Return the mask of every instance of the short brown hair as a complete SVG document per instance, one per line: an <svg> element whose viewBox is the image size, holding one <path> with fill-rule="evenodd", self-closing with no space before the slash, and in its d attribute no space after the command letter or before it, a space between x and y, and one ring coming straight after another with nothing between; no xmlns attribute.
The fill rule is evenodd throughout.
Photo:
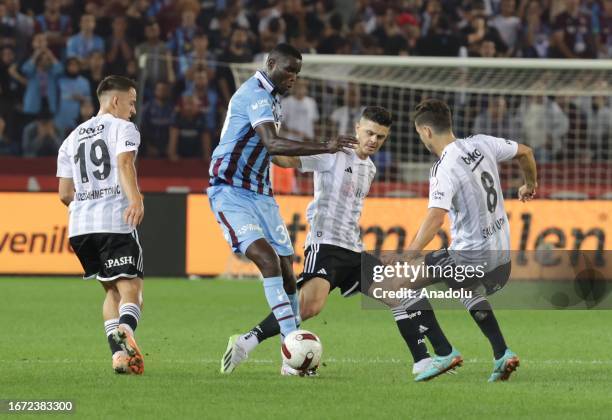
<svg viewBox="0 0 612 420"><path fill-rule="evenodd" d="M126 77L115 75L105 77L98 86L96 92L99 99L105 92L115 90L126 92L133 88L133 89L137 90L137 85L135 81Z"/></svg>
<svg viewBox="0 0 612 420"><path fill-rule="evenodd" d="M376 106L369 106L364 109L362 113L361 118L372 121L382 126L386 127L390 127L392 123L392 118L390 112L386 109L382 107Z"/></svg>
<svg viewBox="0 0 612 420"><path fill-rule="evenodd" d="M436 99L426 99L419 103L416 107L413 117L415 123L419 126L427 125L437 134L446 132L451 130L452 124L452 116L450 108L444 101Z"/></svg>

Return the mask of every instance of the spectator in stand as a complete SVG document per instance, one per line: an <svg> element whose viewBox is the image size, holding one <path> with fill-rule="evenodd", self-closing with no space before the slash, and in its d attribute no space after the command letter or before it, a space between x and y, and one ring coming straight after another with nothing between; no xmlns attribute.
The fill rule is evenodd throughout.
<svg viewBox="0 0 612 420"><path fill-rule="evenodd" d="M16 40L15 36L16 32L15 28L8 23L10 22L6 18L7 11L6 10L6 6L4 3L0 3L0 47L2 48L6 47L15 48Z"/></svg>
<svg viewBox="0 0 612 420"><path fill-rule="evenodd" d="M82 73L87 80L89 84L91 96L93 102L92 104L96 112L99 108L99 101L96 93L98 85L107 74L105 67L104 53L95 50L90 56L88 62L88 70Z"/></svg>
<svg viewBox="0 0 612 420"><path fill-rule="evenodd" d="M407 40L403 35L397 22L396 14L392 8L387 8L381 24L377 29L372 32L372 35L377 38L379 43L382 46L384 55L408 55L409 49L409 45Z"/></svg>
<svg viewBox="0 0 612 420"><path fill-rule="evenodd" d="M217 117L218 95L215 89L209 86L208 76L206 70L200 70L195 73L193 82L189 88L184 92L182 96L189 96L197 99L198 110L205 118L208 131L215 134L217 130Z"/></svg>
<svg viewBox="0 0 612 420"><path fill-rule="evenodd" d="M126 77L135 81L139 80L139 68L137 60L133 58L128 61L126 65L125 76Z"/></svg>
<svg viewBox="0 0 612 420"><path fill-rule="evenodd" d="M346 40L342 35L343 25L342 17L338 13L334 13L326 24L323 34L323 37L318 44L317 51L320 54L334 54L339 46L343 44Z"/></svg>
<svg viewBox="0 0 612 420"><path fill-rule="evenodd" d="M196 18L198 10L197 5L195 8L192 3L188 3L181 13L181 24L170 36L167 46L174 57L181 57L190 53L193 49L193 40L198 30L196 23Z"/></svg>
<svg viewBox="0 0 612 420"><path fill-rule="evenodd" d="M442 7L439 0L430 0L425 3L425 9L421 16L421 33L423 37L429 36L430 31L433 27L435 22L439 17L442 13Z"/></svg>
<svg viewBox="0 0 612 420"><path fill-rule="evenodd" d="M494 58L498 56L496 49L495 44L492 40L485 38L480 43L477 53L473 54L474 57L489 58Z"/></svg>
<svg viewBox="0 0 612 420"><path fill-rule="evenodd" d="M63 136L54 124L52 116L47 110L40 113L36 120L27 125L23 130L22 143L22 151L24 157L33 157L56 156L63 140Z"/></svg>
<svg viewBox="0 0 612 420"><path fill-rule="evenodd" d="M569 128L569 118L563 111L557 102L551 100L544 96L527 96L523 101L519 108L517 116L521 124L521 133L520 138L524 140L526 144L533 148L535 157L538 162L550 162L553 158L554 154L563 147L563 138L568 134Z"/></svg>
<svg viewBox="0 0 612 420"><path fill-rule="evenodd" d="M72 24L69 16L61 14L61 0L45 0L45 6L44 13L39 15L35 19L35 33L46 33L49 47L56 57L61 58L63 55L65 46L68 39L72 33Z"/></svg>
<svg viewBox="0 0 612 420"><path fill-rule="evenodd" d="M145 41L145 27L147 20L147 10L149 9L151 1L149 0L135 0L130 2L129 6L125 13L128 22L127 29L127 38L134 41L137 45Z"/></svg>
<svg viewBox="0 0 612 420"><path fill-rule="evenodd" d="M429 56L454 57L458 56L464 41L462 36L458 35L452 28L447 15L443 14L433 15L429 29L426 36L419 39L416 44L416 51L418 55L425 56ZM479 27L479 29L475 34L471 34L467 39L480 39L484 38L484 27Z"/></svg>
<svg viewBox="0 0 612 420"><path fill-rule="evenodd" d="M523 17L522 38L522 56L526 58L547 58L549 54L550 37L552 32L544 13L542 11L542 7L539 0L529 0L525 9L525 16Z"/></svg>
<svg viewBox="0 0 612 420"><path fill-rule="evenodd" d="M218 57L221 63L251 63L253 60L253 54L251 48L248 43L248 32L242 28L236 28L232 33L229 46L222 56ZM227 105L232 94L236 89L233 75L229 67L225 66L218 70L218 77L219 91L222 102Z"/></svg>
<svg viewBox="0 0 612 420"><path fill-rule="evenodd" d="M77 126L88 120L92 118L96 112L92 103L92 102L86 100L81 103L81 105L79 111L79 117L76 123Z"/></svg>
<svg viewBox="0 0 612 420"><path fill-rule="evenodd" d="M23 74L28 80L23 100L23 112L33 118L43 110L50 111L53 115L57 111L58 101L58 79L63 72L63 68L61 64L48 47L45 33L35 34L32 42L33 52L32 56L23 64L21 70Z"/></svg>
<svg viewBox="0 0 612 420"><path fill-rule="evenodd" d="M104 43L102 38L94 34L96 23L95 17L90 14L83 14L80 19L80 32L68 39L66 54L67 58L77 58L81 63L85 63L87 58L95 51L105 52Z"/></svg>
<svg viewBox="0 0 612 420"><path fill-rule="evenodd" d="M597 54L594 34L592 28L591 17L580 9L580 0L565 0L566 10L555 18L552 28L553 32L551 49L550 50L551 56L555 58L596 58Z"/></svg>
<svg viewBox="0 0 612 420"><path fill-rule="evenodd" d="M311 141L315 140L315 123L320 119L316 102L312 97L307 96L308 88L308 82L304 79L298 79L295 84L292 90L292 94L282 100L282 119L283 123L281 126L284 136L290 139L302 141L304 140Z"/></svg>
<svg viewBox="0 0 612 420"><path fill-rule="evenodd" d="M211 146L211 137L207 129L204 115L199 112L196 98L189 96L184 96L181 100L179 109L175 114L171 123L168 148L168 156L171 161L175 162L182 158L200 158L209 163L212 149Z"/></svg>
<svg viewBox="0 0 612 420"><path fill-rule="evenodd" d="M0 115L0 156L15 156L19 155L19 145L14 142L7 136L6 131L6 123L3 117Z"/></svg>
<svg viewBox="0 0 612 420"><path fill-rule="evenodd" d="M596 34L598 35L597 40L599 55L600 58L605 58L612 59L612 0L603 0L603 12L599 18L599 22Z"/></svg>
<svg viewBox="0 0 612 420"><path fill-rule="evenodd" d="M66 72L65 76L59 79L60 102L58 111L55 118L55 123L60 129L62 133L74 129L75 124L79 114L79 110L80 106L83 101L91 101L91 96L90 87L87 79L80 74L80 61L75 57L66 60Z"/></svg>
<svg viewBox="0 0 612 420"><path fill-rule="evenodd" d="M253 62L259 65L262 65L266 62L269 51L270 51L278 44L276 35L266 32L260 35L259 49L261 51L253 57Z"/></svg>
<svg viewBox="0 0 612 420"><path fill-rule="evenodd" d="M577 159L588 161L592 158L587 141L587 116L584 111L580 109L576 103L576 98L568 95L561 94L555 97L555 101L567 117L569 121L569 125L567 133L564 139L563 147L556 150L559 157L564 159L568 158Z"/></svg>
<svg viewBox="0 0 612 420"><path fill-rule="evenodd" d="M226 12L220 12L216 18L212 20L209 30L209 35L210 47L213 54L219 57L228 49L233 32L231 16Z"/></svg>
<svg viewBox="0 0 612 420"><path fill-rule="evenodd" d="M160 40L160 28L158 23L154 20L148 20L145 29L145 33L146 41L135 48L136 57L140 58L143 54L147 55L145 67L145 91L143 95L146 99L150 96L147 92L152 91L157 82L174 83L175 79L172 56L165 43Z"/></svg>
<svg viewBox="0 0 612 420"><path fill-rule="evenodd" d="M490 26L495 27L499 33L502 39L508 48L505 56L512 57L516 55L519 44L521 29L521 21L516 12L516 0L501 0L501 14L493 17L489 22Z"/></svg>
<svg viewBox="0 0 612 420"><path fill-rule="evenodd" d="M329 118L335 124L335 132L340 135L344 135L353 134L355 125L360 119L363 108L361 102L359 86L357 85L349 84L345 91L345 105L334 110Z"/></svg>
<svg viewBox="0 0 612 420"><path fill-rule="evenodd" d="M109 74L125 75L127 63L133 58L134 54L131 45L132 41L128 39L126 35L127 29L127 19L123 16L117 16L112 23L112 33L111 37L107 39L106 43L107 49L106 61L108 68Z"/></svg>
<svg viewBox="0 0 612 420"><path fill-rule="evenodd" d="M590 147L593 152L593 156L599 160L606 160L612 158L612 107L610 97L598 96L593 98L591 106L587 113L587 121L588 133L587 137L590 142ZM607 88L607 83L602 83L601 88Z"/></svg>
<svg viewBox="0 0 612 420"><path fill-rule="evenodd" d="M3 18L4 23L13 28L14 32L13 36L15 40L15 49L18 62L19 61L26 57L29 51L29 47L34 30L34 24L33 19L20 11L20 0L4 0L5 10L5 14Z"/></svg>
<svg viewBox="0 0 612 420"><path fill-rule="evenodd" d="M505 98L501 96L494 96L489 99L488 107L475 118L473 130L474 133L484 133L492 136L510 139L514 139L518 138L516 130L516 121L512 116L508 109L507 103Z"/></svg>
<svg viewBox="0 0 612 420"><path fill-rule="evenodd" d="M215 76L215 72L217 65L215 56L209 49L208 36L202 32L198 32L195 36L193 42L193 51L179 58L179 77L190 82L193 81L195 72L196 72L203 68L207 70L209 79L213 79Z"/></svg>
<svg viewBox="0 0 612 420"><path fill-rule="evenodd" d="M487 22L487 18L482 4L477 3L466 10L467 21L467 25L460 30L465 38L464 45L467 45L468 51L471 56L479 53L480 44L485 38L495 43L495 48L498 53L505 56L508 52L508 48L495 27L488 26Z"/></svg>
<svg viewBox="0 0 612 420"><path fill-rule="evenodd" d="M169 130L173 117L174 107L170 100L170 89L167 83L163 82L157 82L155 86L153 100L145 105L142 112L141 125L142 136L145 141L143 143L145 156L155 158L161 158L166 156L168 146Z"/></svg>
<svg viewBox="0 0 612 420"><path fill-rule="evenodd" d="M13 49L9 47L4 47L2 51L0 67L0 112L7 112L7 107L11 114L20 108L28 80L19 73L17 60Z"/></svg>

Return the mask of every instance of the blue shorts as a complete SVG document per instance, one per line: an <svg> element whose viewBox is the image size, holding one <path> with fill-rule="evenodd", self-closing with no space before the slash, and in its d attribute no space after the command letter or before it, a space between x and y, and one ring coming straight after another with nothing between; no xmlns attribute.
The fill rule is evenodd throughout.
<svg viewBox="0 0 612 420"><path fill-rule="evenodd" d="M235 253L245 253L248 247L255 241L263 238L273 247L279 256L289 256L295 253L285 224L279 213L279 207L273 197L261 194L242 188L226 185L210 186L207 191L211 208L223 232L225 238Z"/></svg>

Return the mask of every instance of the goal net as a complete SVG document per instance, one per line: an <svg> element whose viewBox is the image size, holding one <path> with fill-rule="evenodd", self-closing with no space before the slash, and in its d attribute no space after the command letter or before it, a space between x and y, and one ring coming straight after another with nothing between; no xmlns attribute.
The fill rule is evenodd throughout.
<svg viewBox="0 0 612 420"><path fill-rule="evenodd" d="M516 140L533 147L539 165L540 198L612 199L612 60L561 60L425 58L402 57L305 55L301 74L301 93L293 89L294 103L287 114L283 106L285 135L297 139L304 138L325 139L340 133L352 133L354 124L363 106L374 105L384 106L391 111L394 120L390 137L381 151L375 157L378 173L370 195L394 197L418 197L427 195L429 169L434 158L420 143L410 117L415 106L423 99L433 97L445 100L453 111L455 134L461 138L480 133ZM514 196L521 180L517 167L506 163L502 168L502 183L507 197ZM280 183L283 193L312 194L312 182L308 175L295 174L292 182ZM237 86L249 78L262 63L230 65ZM316 113L294 106L295 102L303 104L302 92L315 101Z"/></svg>

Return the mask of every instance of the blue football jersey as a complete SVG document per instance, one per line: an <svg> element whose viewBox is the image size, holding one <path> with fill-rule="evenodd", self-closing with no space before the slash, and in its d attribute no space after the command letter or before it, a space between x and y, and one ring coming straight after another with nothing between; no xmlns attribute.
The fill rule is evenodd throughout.
<svg viewBox="0 0 612 420"><path fill-rule="evenodd" d="M230 100L228 110L221 133L220 142L213 152L209 172L211 185L226 184L251 190L260 194L273 195L269 173L270 161L270 156L255 129L260 123L273 122L279 132L281 117L280 99L277 94L274 85L267 75L261 71L257 71L254 75L241 85Z"/></svg>

